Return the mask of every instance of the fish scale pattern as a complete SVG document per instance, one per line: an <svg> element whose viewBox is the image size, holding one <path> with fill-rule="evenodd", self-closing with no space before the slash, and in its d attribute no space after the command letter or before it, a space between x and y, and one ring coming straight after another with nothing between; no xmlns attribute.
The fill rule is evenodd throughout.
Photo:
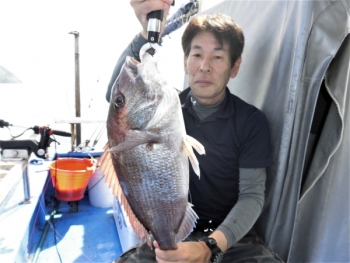
<svg viewBox="0 0 350 263"><path fill-rule="evenodd" d="M157 63L148 58L139 65L127 58L119 76L112 90L112 98L107 120L108 142L105 151L101 157L100 165L106 175L106 180L121 203L129 218L131 224L140 238L144 241L148 240L148 235L152 234L162 249L177 249L177 243L188 236L194 227L197 217L187 200L189 184L189 151L184 143L186 136L179 99L176 91L164 86L156 72L151 71L157 68L151 63ZM121 98L125 100L120 104ZM148 74L142 74L142 70Z"/></svg>

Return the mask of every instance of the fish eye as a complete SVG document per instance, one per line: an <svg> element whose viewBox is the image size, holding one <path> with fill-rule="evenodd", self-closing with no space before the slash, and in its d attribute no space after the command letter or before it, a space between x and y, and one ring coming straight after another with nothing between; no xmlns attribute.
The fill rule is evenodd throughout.
<svg viewBox="0 0 350 263"><path fill-rule="evenodd" d="M125 99L123 95L122 94L118 94L115 99L114 102L114 106L116 107L120 107L124 105Z"/></svg>

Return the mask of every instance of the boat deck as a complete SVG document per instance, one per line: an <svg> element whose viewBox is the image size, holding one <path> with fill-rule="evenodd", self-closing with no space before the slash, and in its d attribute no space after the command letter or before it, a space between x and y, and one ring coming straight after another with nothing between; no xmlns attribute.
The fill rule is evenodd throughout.
<svg viewBox="0 0 350 263"><path fill-rule="evenodd" d="M37 262L111 262L117 258L122 252L116 227L112 208L98 208L91 206L87 194L82 200L75 202L70 202L60 201L56 214L50 224L48 232L40 252L37 257ZM37 233L33 241L34 246L31 246L30 257L33 258L45 229L42 225L38 225L35 230ZM50 214L54 209L57 204L52 198L52 196L46 196L46 202L48 202L46 209Z"/></svg>
<svg viewBox="0 0 350 263"><path fill-rule="evenodd" d="M23 162L15 163L1 182L0 187L10 186L0 205L0 262L113 262L122 252L122 247L119 238L115 220L113 206L105 208L99 208L91 205L89 199L89 192L85 190L85 195L83 199L74 202L58 201L54 196L54 190L48 170L49 161L44 161L40 165L29 162L28 171L30 186L30 203L22 203L23 197L23 191L22 172Z"/></svg>

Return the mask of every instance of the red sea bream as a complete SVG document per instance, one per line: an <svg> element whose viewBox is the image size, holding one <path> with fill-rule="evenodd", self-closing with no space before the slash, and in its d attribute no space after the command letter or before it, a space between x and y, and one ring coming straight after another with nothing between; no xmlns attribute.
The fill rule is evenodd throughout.
<svg viewBox="0 0 350 263"><path fill-rule="evenodd" d="M128 214L131 224L142 240L146 241L150 233L157 241L161 249L177 249L177 243L181 241L191 233L196 222L197 216L188 201L189 187L189 159L193 168L199 176L199 169L198 162L193 152L193 146L199 154L204 154L204 147L193 138L186 135L180 102L177 91L173 88L168 87L157 70L157 59L146 52L141 56L141 63L128 56L112 89L111 99L107 122L108 142L105 152L101 158L101 168L105 171L107 181Z"/></svg>

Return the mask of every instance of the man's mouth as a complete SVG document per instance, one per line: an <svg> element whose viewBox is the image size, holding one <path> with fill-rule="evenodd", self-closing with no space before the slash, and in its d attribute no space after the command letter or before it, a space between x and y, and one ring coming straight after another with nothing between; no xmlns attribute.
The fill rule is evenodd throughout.
<svg viewBox="0 0 350 263"><path fill-rule="evenodd" d="M210 85L213 83L211 81L205 80L198 80L194 83L201 85Z"/></svg>

